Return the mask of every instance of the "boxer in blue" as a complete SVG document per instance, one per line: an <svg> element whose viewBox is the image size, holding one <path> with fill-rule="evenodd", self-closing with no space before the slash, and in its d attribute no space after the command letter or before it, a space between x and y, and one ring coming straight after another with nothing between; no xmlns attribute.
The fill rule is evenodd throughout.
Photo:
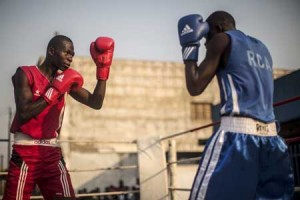
<svg viewBox="0 0 300 200"><path fill-rule="evenodd" d="M273 69L271 56L266 46L259 40L245 34L241 31L236 29L234 18L228 13L224 11L215 11L204 21L202 16L195 14L182 17L178 23L178 31L185 67L186 87L191 96L200 95L216 74L219 83L221 102L221 124L219 130L210 138L202 155L189 198L191 200L201 199L206 200L251 200L255 199L274 200L284 200L293 198L294 183L292 167L287 147L282 138L277 135L278 130L273 111L273 78L272 73ZM198 65L198 51L201 38L206 38L206 54L204 60Z"/></svg>

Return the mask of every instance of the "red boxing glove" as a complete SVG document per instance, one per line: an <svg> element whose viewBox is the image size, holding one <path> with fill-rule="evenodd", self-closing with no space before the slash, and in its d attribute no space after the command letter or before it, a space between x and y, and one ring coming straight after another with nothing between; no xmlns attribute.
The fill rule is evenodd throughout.
<svg viewBox="0 0 300 200"><path fill-rule="evenodd" d="M95 63L97 67L96 76L98 80L107 80L109 75L110 67L112 62L114 50L114 41L112 38L106 37L98 37L95 42L92 42L90 46L90 52L91 56Z"/></svg>
<svg viewBox="0 0 300 200"><path fill-rule="evenodd" d="M70 68L68 69L67 69L61 73L57 74L50 85L50 86L42 96L46 101L46 102L50 104L56 101L57 98L66 92L68 92L71 90L75 91L81 88L83 84L83 77L76 71Z"/></svg>

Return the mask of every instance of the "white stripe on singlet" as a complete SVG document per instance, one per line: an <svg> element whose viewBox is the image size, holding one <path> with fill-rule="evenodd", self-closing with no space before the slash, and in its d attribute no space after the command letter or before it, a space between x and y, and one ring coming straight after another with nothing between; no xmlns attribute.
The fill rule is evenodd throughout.
<svg viewBox="0 0 300 200"><path fill-rule="evenodd" d="M49 88L46 92L45 96L50 99L53 92L53 88Z"/></svg>
<svg viewBox="0 0 300 200"><path fill-rule="evenodd" d="M241 113L240 112L240 111L238 103L238 99L237 92L232 79L231 75L228 74L228 79L230 84L232 96L232 102L233 106L232 104L233 108L232 113L237 114Z"/></svg>
<svg viewBox="0 0 300 200"><path fill-rule="evenodd" d="M227 93L225 87L224 81L225 80L221 79L222 85L222 87L224 95L225 102L228 102L227 101ZM222 114L225 113L226 103L224 103L223 107L220 109L220 113Z"/></svg>
<svg viewBox="0 0 300 200"><path fill-rule="evenodd" d="M71 196L70 191L69 183L67 177L67 172L62 162L60 160L59 162L59 166L58 166L60 170L61 174L60 181L61 179L62 188L63 186L64 197L69 197Z"/></svg>
<svg viewBox="0 0 300 200"><path fill-rule="evenodd" d="M18 183L17 189L16 200L22 200L23 198L23 194L26 181L28 169L28 167L24 161L23 162L21 166L19 178Z"/></svg>

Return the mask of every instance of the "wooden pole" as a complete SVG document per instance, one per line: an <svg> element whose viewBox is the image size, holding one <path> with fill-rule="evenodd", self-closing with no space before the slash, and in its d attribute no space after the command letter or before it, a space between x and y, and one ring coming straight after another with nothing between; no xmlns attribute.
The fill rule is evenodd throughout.
<svg viewBox="0 0 300 200"><path fill-rule="evenodd" d="M172 188L176 188L176 177L177 163L177 158L176 141L174 140L169 140L169 150L168 155L169 159L169 163L170 181L170 187ZM169 199L174 200L176 200L176 195L174 195L175 191L174 190L170 190L170 194L171 198Z"/></svg>

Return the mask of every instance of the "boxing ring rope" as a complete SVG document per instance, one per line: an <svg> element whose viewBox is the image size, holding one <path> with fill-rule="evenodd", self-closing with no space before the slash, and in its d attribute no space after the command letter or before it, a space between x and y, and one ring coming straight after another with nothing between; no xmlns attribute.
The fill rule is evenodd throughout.
<svg viewBox="0 0 300 200"><path fill-rule="evenodd" d="M112 170L116 170L131 169L135 169L139 167L136 165L131 165L129 166L120 166L114 167L102 168L90 169L76 170L78 169L67 170L70 172L86 172L97 171Z"/></svg>
<svg viewBox="0 0 300 200"><path fill-rule="evenodd" d="M124 191L108 192L104 192L94 193L80 194L76 194L75 196L76 198L83 197L87 197L104 196L108 196L119 195L135 193L139 193L139 190L130 190L132 191L128 190L130 191ZM43 196L33 196L29 199L43 199Z"/></svg>
<svg viewBox="0 0 300 200"><path fill-rule="evenodd" d="M59 138L58 142L61 143L95 143L110 144L136 144L136 141L111 141L95 140L60 140Z"/></svg>
<svg viewBox="0 0 300 200"><path fill-rule="evenodd" d="M285 141L288 145L289 144L300 141L300 136L298 137L291 138L285 139Z"/></svg>
<svg viewBox="0 0 300 200"><path fill-rule="evenodd" d="M182 159L182 160L169 162L166 164L170 165L172 164L183 163L193 161L199 161L201 157L193 157L195 158Z"/></svg>
<svg viewBox="0 0 300 200"><path fill-rule="evenodd" d="M295 101L300 100L300 96L295 96L297 97L294 97L281 101L274 103L273 106L275 107L290 103L290 102L294 102Z"/></svg>
<svg viewBox="0 0 300 200"><path fill-rule="evenodd" d="M73 171L73 173L76 172L85 172L98 171L113 170L117 170L132 169L136 169L139 167L136 165L131 165L127 166L118 166L114 167L102 168L89 169L85 169L81 170L75 169L67 170L72 173ZM0 176L2 175L6 175L9 173L7 172L0 172Z"/></svg>
<svg viewBox="0 0 300 200"><path fill-rule="evenodd" d="M169 187L169 190L184 191L188 192L192 189L184 188L179 188L173 187Z"/></svg>
<svg viewBox="0 0 300 200"><path fill-rule="evenodd" d="M216 122L211 123L203 126L191 129L181 132L170 135L169 136L161 137L160 141L162 141L175 137L186 134L191 132L195 132L195 131L207 128L212 126L217 125L221 122L220 121L216 121Z"/></svg>

